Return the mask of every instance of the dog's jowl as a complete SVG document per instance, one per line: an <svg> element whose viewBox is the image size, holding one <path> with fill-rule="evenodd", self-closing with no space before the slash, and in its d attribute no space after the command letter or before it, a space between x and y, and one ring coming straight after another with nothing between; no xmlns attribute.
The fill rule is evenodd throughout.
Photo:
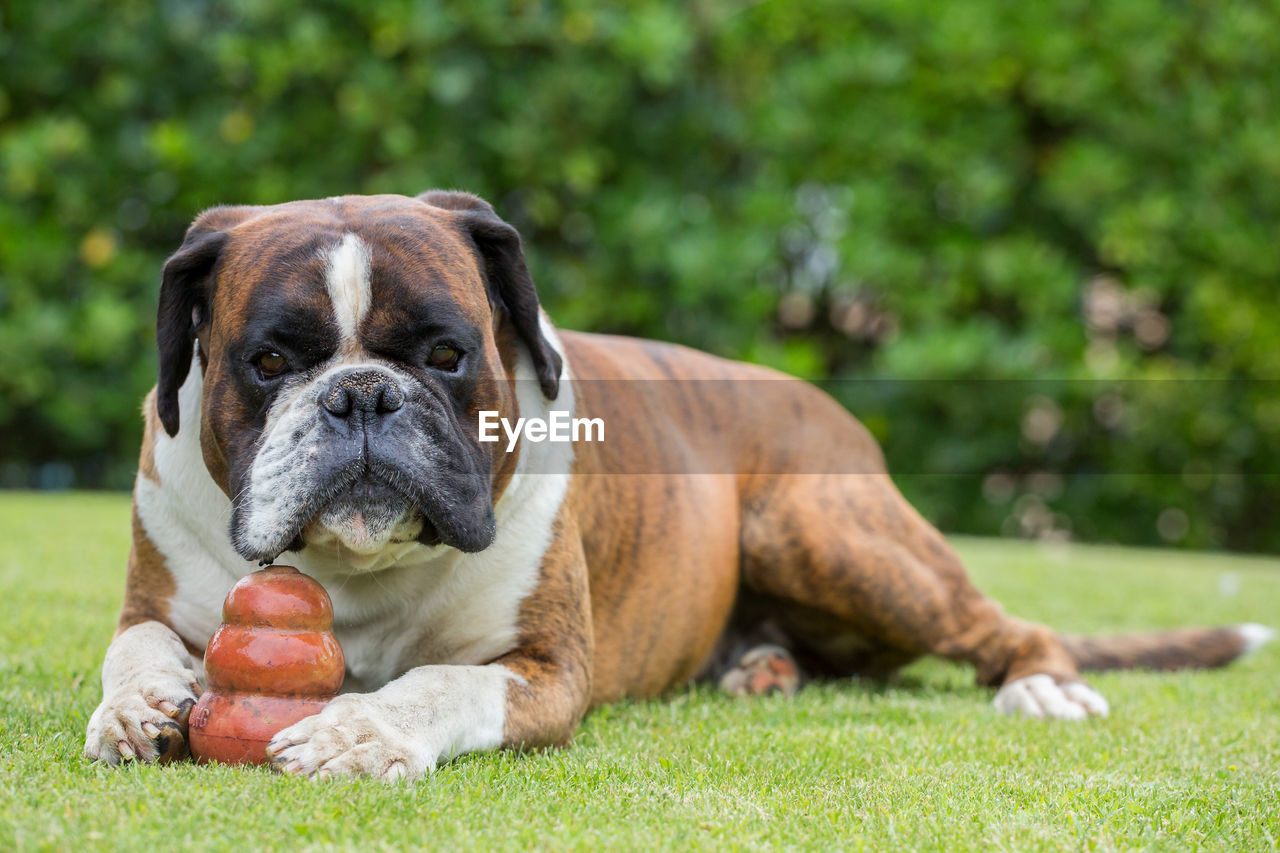
<svg viewBox="0 0 1280 853"><path fill-rule="evenodd" d="M346 197L262 207L218 207L199 216L164 269L158 317L159 378L148 398L124 606L103 666L103 699L89 722L85 751L96 761L153 760L177 743L202 676L201 657L229 586L267 560L294 564L326 585L348 668L345 691L322 712L282 731L268 748L277 769L313 776L416 777L464 751L566 742L589 707L626 696L651 696L701 676L739 693L794 689L809 667L826 675L883 674L928 653L971 663L1001 712L1074 720L1108 713L1107 702L1080 679L1084 668L1220 666L1267 638L1259 625L1118 638L1070 638L1008 615L973 587L947 541L902 499L868 431L827 395L800 381L670 344L556 331L540 307L517 233L483 201L462 193L432 192L419 196ZM496 424L598 423L601 440L539 441L523 428L482 441L479 412ZM717 394L690 393L694 382L715 381ZM628 382L645 382L644 395L625 393Z"/></svg>

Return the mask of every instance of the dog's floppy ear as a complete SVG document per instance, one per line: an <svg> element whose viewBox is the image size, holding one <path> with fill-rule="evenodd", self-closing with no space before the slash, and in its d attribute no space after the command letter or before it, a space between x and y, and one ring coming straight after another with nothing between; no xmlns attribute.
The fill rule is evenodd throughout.
<svg viewBox="0 0 1280 853"><path fill-rule="evenodd" d="M542 332L539 319L540 307L535 287L524 258L520 236L516 229L501 219L489 203L469 193L437 190L420 194L417 199L434 206L458 212L461 222L475 244L484 262L484 269L491 300L505 309L521 339L529 349L544 398L552 401L557 397L562 363L561 358Z"/></svg>
<svg viewBox="0 0 1280 853"><path fill-rule="evenodd" d="M218 207L201 214L189 228L181 246L164 264L157 317L157 344L159 359L159 371L157 389L157 409L163 427L171 437L177 434L180 420L178 394L190 371L197 325L209 322L214 277L218 261L229 236L226 230L249 216L253 208L245 207Z"/></svg>

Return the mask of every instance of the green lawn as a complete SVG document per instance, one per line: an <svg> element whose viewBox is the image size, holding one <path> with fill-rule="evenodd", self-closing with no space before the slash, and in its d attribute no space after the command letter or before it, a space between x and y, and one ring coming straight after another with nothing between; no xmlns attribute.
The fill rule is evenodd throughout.
<svg viewBox="0 0 1280 853"><path fill-rule="evenodd" d="M397 788L362 782L318 783L244 769L130 766L118 771L86 764L81 755L84 724L99 698L98 667L112 630L123 587L130 510L124 496L0 494L0 849L377 848L410 846L599 848L786 847L888 850L903 847L991 849L1275 848L1280 841L1280 651L1274 645L1224 671L1189 674L1106 674L1092 679L1113 705L1110 719L1081 724L1002 719L989 708L990 693L972 686L970 671L939 662L915 664L892 687L843 683L807 688L795 699L730 700L705 689L680 691L666 700L609 706L589 716L570 750L468 757L445 766L427 781ZM1047 549L1028 544L964 539L957 542L978 582L1015 612L1073 631L1252 621L1280 623L1280 560L1090 547Z"/></svg>

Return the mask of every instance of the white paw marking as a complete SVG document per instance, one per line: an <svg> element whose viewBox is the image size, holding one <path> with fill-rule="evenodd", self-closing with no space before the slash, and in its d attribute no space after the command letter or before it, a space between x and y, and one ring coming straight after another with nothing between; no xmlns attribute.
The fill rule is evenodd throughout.
<svg viewBox="0 0 1280 853"><path fill-rule="evenodd" d="M200 688L188 655L181 642L171 630L158 622L146 622L129 628L111 643L103 665L103 699L91 716L87 729L84 752L88 759L114 765L126 760L154 761L158 756L156 736L171 725L184 703L194 703Z"/></svg>
<svg viewBox="0 0 1280 853"><path fill-rule="evenodd" d="M999 711L1007 715L1023 714L1029 717L1069 720L1082 720L1091 715L1106 717L1109 713L1109 706L1105 698L1081 681L1058 685L1050 675L1038 674L1007 683L1001 687L993 701L993 706Z"/></svg>
<svg viewBox="0 0 1280 853"><path fill-rule="evenodd" d="M438 763L470 751L496 748L503 740L507 682L516 676L500 665L481 666L425 666L412 670L375 693L341 695L328 704L323 711L279 732L268 745L267 754L275 769L319 779L341 776L363 776L391 781L417 778L432 772Z"/></svg>
<svg viewBox="0 0 1280 853"><path fill-rule="evenodd" d="M1275 629L1256 623L1246 623L1237 626L1237 630L1243 641L1244 647L1241 655L1249 654L1257 650L1272 640L1276 635Z"/></svg>
<svg viewBox="0 0 1280 853"><path fill-rule="evenodd" d="M361 776L391 780L427 774L434 766L434 757L393 724L390 709L379 705L369 694L351 694L335 698L321 713L305 719L277 734L269 744L267 753L276 769L320 779L338 776Z"/></svg>

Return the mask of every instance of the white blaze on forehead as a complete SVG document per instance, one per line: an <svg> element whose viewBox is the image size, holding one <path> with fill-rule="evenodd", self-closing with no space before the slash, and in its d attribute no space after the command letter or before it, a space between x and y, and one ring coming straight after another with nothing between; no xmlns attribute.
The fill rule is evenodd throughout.
<svg viewBox="0 0 1280 853"><path fill-rule="evenodd" d="M369 307L371 299L370 278L370 253L366 244L354 234L348 232L339 243L329 251L326 269L326 285L333 305L335 316L343 337L343 349L354 347L359 326Z"/></svg>

